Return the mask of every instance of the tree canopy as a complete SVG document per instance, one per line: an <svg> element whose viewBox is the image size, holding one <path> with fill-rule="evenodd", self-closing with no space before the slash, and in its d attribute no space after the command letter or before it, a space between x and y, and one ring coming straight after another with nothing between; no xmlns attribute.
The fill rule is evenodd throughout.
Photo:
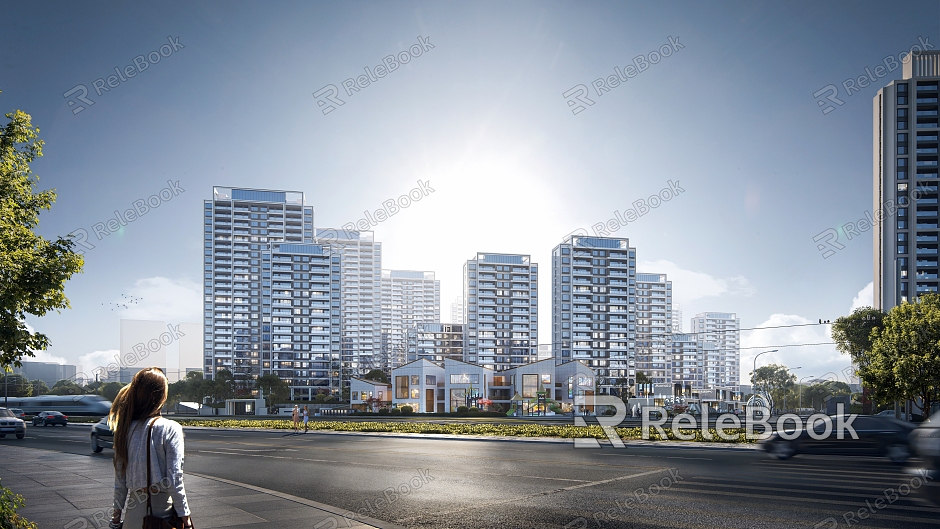
<svg viewBox="0 0 940 529"><path fill-rule="evenodd" d="M913 303L904 303L893 308L884 318L882 327L873 329L871 334L872 344L871 350L865 362L859 365L859 374L870 388L873 400L880 403L896 400L914 400L925 416L940 397L940 294L925 294Z"/></svg>
<svg viewBox="0 0 940 529"><path fill-rule="evenodd" d="M57 198L54 190L36 191L39 178L30 170L30 163L42 155L43 142L38 139L39 129L32 126L30 115L17 110L6 115L9 121L0 132L0 367L7 368L11 365L21 367L21 358L34 356L33 350L46 350L51 342L45 334L30 331L25 322L26 315L42 316L51 311L71 307L64 293L65 282L74 274L82 271L84 261L81 255L73 251L73 241L68 237L59 237L53 242L34 233L39 223L39 215L42 210L49 210Z"/></svg>
<svg viewBox="0 0 940 529"><path fill-rule="evenodd" d="M787 366L775 364L760 367L751 375L751 382L756 393L759 390L764 393L769 395L773 400L775 405L783 400L783 396L786 395L796 382L797 377L788 370Z"/></svg>
<svg viewBox="0 0 940 529"><path fill-rule="evenodd" d="M371 380L385 383L389 382L388 378L382 370L378 369L373 369L366 374L363 378L367 380Z"/></svg>

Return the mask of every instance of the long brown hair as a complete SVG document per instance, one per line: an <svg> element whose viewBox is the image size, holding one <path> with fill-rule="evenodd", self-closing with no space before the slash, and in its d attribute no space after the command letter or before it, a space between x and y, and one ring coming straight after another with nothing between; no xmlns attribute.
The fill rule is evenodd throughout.
<svg viewBox="0 0 940 529"><path fill-rule="evenodd" d="M168 390L168 381L162 370L157 367L150 367L140 371L135 375L130 384L122 388L114 400L108 418L108 425L114 433L113 449L115 453L113 463L116 469L120 463L121 467L126 467L128 460L128 445L131 423L137 420L145 420L158 415L167 398Z"/></svg>

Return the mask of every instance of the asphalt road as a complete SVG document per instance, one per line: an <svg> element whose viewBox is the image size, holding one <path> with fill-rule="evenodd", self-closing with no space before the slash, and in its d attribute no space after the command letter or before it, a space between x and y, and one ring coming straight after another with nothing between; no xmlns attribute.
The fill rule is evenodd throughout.
<svg viewBox="0 0 940 529"><path fill-rule="evenodd" d="M710 528L875 527L915 529L940 525L940 509L919 503L903 492L918 483L900 467L877 457L802 456L786 461L774 461L760 451L628 445L627 449L574 449L571 443L526 442L389 437L385 436L186 428L186 471L229 479L296 495L409 527L446 528ZM111 465L111 450L92 455L88 443L89 425L74 424L68 427L29 428L26 440L2 439L0 445L12 443L99 458L103 465Z"/></svg>

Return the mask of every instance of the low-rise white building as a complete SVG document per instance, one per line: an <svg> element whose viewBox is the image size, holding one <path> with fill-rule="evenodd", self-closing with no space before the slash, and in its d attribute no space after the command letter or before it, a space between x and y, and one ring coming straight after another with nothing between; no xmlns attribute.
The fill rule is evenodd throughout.
<svg viewBox="0 0 940 529"><path fill-rule="evenodd" d="M524 413L535 413L554 408L567 412L575 408L575 397L594 395L596 390L596 376L593 370L581 362L573 361L558 365L551 359L520 366L501 372L475 364L445 358L442 366L424 359L419 359L392 370L392 404L397 407L409 405L418 413L437 412L455 412L459 406L474 406L507 412L515 407ZM543 390L546 400L541 406L537 398Z"/></svg>
<svg viewBox="0 0 940 529"><path fill-rule="evenodd" d="M388 383L373 380L369 380L356 377L350 378L350 404L354 407L362 409L365 411L375 411L380 407L387 406L391 401L392 389L392 385Z"/></svg>

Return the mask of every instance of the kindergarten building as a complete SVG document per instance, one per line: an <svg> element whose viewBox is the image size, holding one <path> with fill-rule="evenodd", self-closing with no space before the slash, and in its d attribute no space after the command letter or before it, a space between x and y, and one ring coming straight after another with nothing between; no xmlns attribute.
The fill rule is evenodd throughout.
<svg viewBox="0 0 940 529"><path fill-rule="evenodd" d="M595 394L596 375L593 370L579 361L571 361L556 366L554 358L519 366L499 372L479 365L447 358L440 365L425 359L418 359L392 370L392 405L396 407L411 406L416 413L451 412L462 406L523 414L550 414L571 411L575 405L575 397Z"/></svg>

